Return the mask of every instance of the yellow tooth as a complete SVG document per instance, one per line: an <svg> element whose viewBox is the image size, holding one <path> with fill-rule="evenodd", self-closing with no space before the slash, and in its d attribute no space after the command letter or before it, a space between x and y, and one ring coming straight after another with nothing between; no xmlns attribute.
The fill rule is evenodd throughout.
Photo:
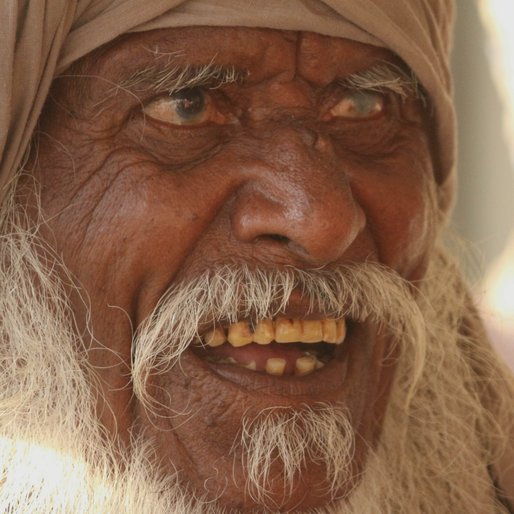
<svg viewBox="0 0 514 514"><path fill-rule="evenodd" d="M302 326L302 335L300 341L304 343L317 343L323 341L323 336L322 325L319 320L304 320L301 322Z"/></svg>
<svg viewBox="0 0 514 514"><path fill-rule="evenodd" d="M302 331L301 324L300 320L296 319L278 318L275 323L275 341L278 343L292 343L297 342L301 340Z"/></svg>
<svg viewBox="0 0 514 514"><path fill-rule="evenodd" d="M252 342L252 334L249 327L248 323L245 321L230 324L228 331L228 340L230 344L234 347L239 347L247 345Z"/></svg>
<svg viewBox="0 0 514 514"><path fill-rule="evenodd" d="M226 341L225 331L221 327L217 327L213 330L209 331L206 335L204 339L206 344L211 347L217 347L225 343Z"/></svg>
<svg viewBox="0 0 514 514"><path fill-rule="evenodd" d="M343 342L346 336L346 322L344 318L342 319L337 320L336 327L336 338L335 343L338 344L344 343Z"/></svg>
<svg viewBox="0 0 514 514"><path fill-rule="evenodd" d="M258 344L265 345L271 343L275 337L275 333L272 320L268 319L263 320L259 321L255 328L253 335L253 341Z"/></svg>
<svg viewBox="0 0 514 514"><path fill-rule="evenodd" d="M285 359L279 358L269 358L266 362L265 369L268 374L276 376L282 376L285 370L286 364Z"/></svg>
<svg viewBox="0 0 514 514"><path fill-rule="evenodd" d="M316 365L317 359L313 356L305 356L297 358L295 365L295 375L302 376L310 373L316 369Z"/></svg>
<svg viewBox="0 0 514 514"><path fill-rule="evenodd" d="M255 371L256 369L256 363L255 361L251 361L251 362L244 365L243 367L247 369Z"/></svg>
<svg viewBox="0 0 514 514"><path fill-rule="evenodd" d="M336 319L324 319L322 321L323 337L323 341L330 343L336 343L337 339L336 324Z"/></svg>

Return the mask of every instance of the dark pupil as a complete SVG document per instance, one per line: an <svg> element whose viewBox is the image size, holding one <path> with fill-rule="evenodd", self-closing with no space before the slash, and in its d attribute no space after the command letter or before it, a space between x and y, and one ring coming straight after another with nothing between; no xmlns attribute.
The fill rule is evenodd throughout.
<svg viewBox="0 0 514 514"><path fill-rule="evenodd" d="M177 92L172 95L172 99L174 103L177 114L186 119L193 118L203 111L205 103L204 96L202 90L198 88L193 88L189 89L185 89Z"/></svg>

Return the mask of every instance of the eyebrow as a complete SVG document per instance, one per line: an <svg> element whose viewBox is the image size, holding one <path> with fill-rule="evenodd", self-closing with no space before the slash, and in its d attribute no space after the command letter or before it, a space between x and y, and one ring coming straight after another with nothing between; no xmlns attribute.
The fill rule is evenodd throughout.
<svg viewBox="0 0 514 514"><path fill-rule="evenodd" d="M381 62L368 68L345 77L337 81L339 85L349 89L376 92L391 92L405 99L411 96L425 101L425 94L415 75L411 70L407 71L395 64L388 62Z"/></svg>
<svg viewBox="0 0 514 514"><path fill-rule="evenodd" d="M176 63L170 57L175 58L178 54L168 54L168 59L166 63L156 63L135 72L116 84L116 89L120 88L135 93L150 93L161 94L166 91L169 95L184 89L196 87L219 88L227 84L236 83L243 84L249 75L248 70L236 68L232 65L226 66L217 64L212 60L206 64L195 65ZM361 71L349 75L336 81L339 85L347 89L377 92L382 93L391 92L405 99L412 96L426 104L426 95L414 73L390 62L383 61Z"/></svg>
<svg viewBox="0 0 514 514"><path fill-rule="evenodd" d="M148 92L162 93L166 91L170 94L187 88L200 87L207 87L212 90L231 83L243 83L248 75L248 70L238 69L234 66L222 66L212 61L206 64L196 65L184 65L171 62L164 64L155 64L137 71L120 82L117 87L137 93Z"/></svg>

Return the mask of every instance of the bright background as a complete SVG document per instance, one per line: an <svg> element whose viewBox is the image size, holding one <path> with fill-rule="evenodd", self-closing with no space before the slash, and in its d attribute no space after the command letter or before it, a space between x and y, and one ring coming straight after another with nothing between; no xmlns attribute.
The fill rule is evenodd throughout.
<svg viewBox="0 0 514 514"><path fill-rule="evenodd" d="M459 118L459 198L454 217L454 224L459 232L477 248L479 274L469 273L476 287L476 294L493 341L514 370L514 0L457 0L458 13L453 60L456 104Z"/></svg>

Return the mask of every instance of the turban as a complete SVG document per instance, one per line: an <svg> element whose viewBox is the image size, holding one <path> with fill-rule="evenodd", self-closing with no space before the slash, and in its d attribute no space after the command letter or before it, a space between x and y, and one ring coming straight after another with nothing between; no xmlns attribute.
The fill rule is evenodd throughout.
<svg viewBox="0 0 514 514"><path fill-rule="evenodd" d="M0 201L26 154L53 78L79 58L124 33L161 28L198 25L264 27L289 30L301 30L339 37L388 48L400 57L413 71L429 95L437 138L437 154L435 158L435 177L438 183L440 207L445 210L450 206L455 180L455 136L450 74L448 67L453 15L453 0L176 0L47 0L0 0L0 16L2 27L0 34Z"/></svg>

